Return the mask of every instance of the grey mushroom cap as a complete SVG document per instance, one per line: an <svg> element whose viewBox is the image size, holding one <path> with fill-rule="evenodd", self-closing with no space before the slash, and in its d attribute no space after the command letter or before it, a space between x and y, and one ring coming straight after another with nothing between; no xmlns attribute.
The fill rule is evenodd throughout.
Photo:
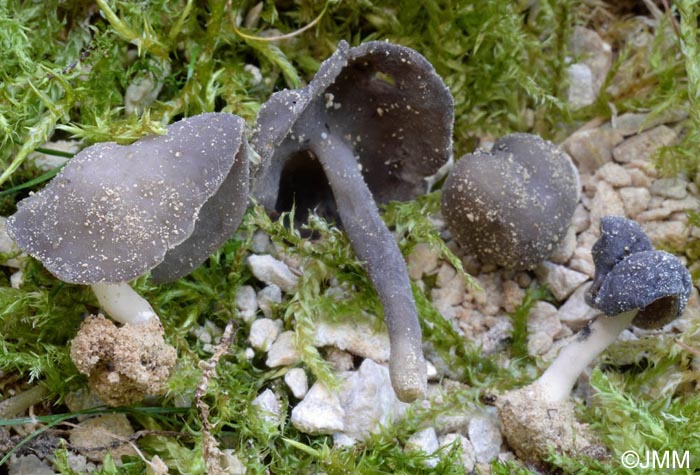
<svg viewBox="0 0 700 475"><path fill-rule="evenodd" d="M425 178L436 173L452 154L453 100L447 87L427 60L412 49L386 42L372 41L351 49L342 40L336 52L322 64L314 79L302 90L277 92L261 109L251 143L262 158L262 166L253 176L253 196L269 210L283 211L290 208L293 200L299 201L310 188L322 188L324 180L321 168L309 152L307 137L312 130L326 130L335 134L351 147L360 165L363 177L377 202L412 199L426 191ZM336 205L328 188L322 195L310 200L313 208L314 202L332 208ZM285 176L290 173L297 180L316 174L316 182L294 186Z"/></svg>
<svg viewBox="0 0 700 475"><path fill-rule="evenodd" d="M580 188L578 174L569 157L553 144L535 135L518 133L503 137L495 143L491 152L479 151L462 157L454 166L443 187L441 207L449 229L458 243L485 263L491 263L513 269L529 269L546 259L566 232L579 198Z"/></svg>
<svg viewBox="0 0 700 475"><path fill-rule="evenodd" d="M671 254L663 251L643 251L632 254L621 261L607 274L595 295L589 298L589 304L610 317L639 308L639 312L632 323L640 328L651 329L659 328L670 322L679 316L687 304L692 288L692 282L689 273L680 260Z"/></svg>
<svg viewBox="0 0 700 475"><path fill-rule="evenodd" d="M595 268L594 280L587 297L589 299L596 293L607 276L618 263L632 254L640 252L653 250L653 245L639 224L634 221L621 216L603 216L600 221L600 236L592 248L592 255Z"/></svg>
<svg viewBox="0 0 700 475"><path fill-rule="evenodd" d="M230 114L208 113L182 120L169 126L166 135L146 137L130 145L123 146L115 143L102 143L91 146L78 153L44 189L18 203L18 211L7 220L7 232L24 251L41 261L49 271L65 282L81 284L125 282L144 274L163 262L164 266L159 273L163 280L188 272L197 265L236 228L238 212L221 210L222 198L206 204L222 189L226 197L239 202L229 206L245 208L247 201L247 161L241 155L245 143L243 119ZM184 249L193 254L183 258ZM232 171L243 177L230 177Z"/></svg>

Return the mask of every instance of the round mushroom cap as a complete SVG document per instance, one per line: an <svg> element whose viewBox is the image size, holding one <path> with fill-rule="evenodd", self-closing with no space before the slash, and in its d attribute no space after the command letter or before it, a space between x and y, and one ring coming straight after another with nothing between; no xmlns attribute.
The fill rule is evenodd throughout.
<svg viewBox="0 0 700 475"><path fill-rule="evenodd" d="M517 133L503 137L495 143L491 152L479 151L466 155L455 164L443 187L441 208L449 229L457 242L485 263L491 263L512 269L525 269L532 268L548 257L566 232L578 200L580 187L578 174L569 157L553 144L535 135Z"/></svg>
<svg viewBox="0 0 700 475"><path fill-rule="evenodd" d="M653 250L653 245L639 224L634 221L621 216L603 216L600 221L600 236L591 249L595 270L594 281L587 295L589 299L596 293L611 270L620 262L632 254L640 252Z"/></svg>
<svg viewBox="0 0 700 475"><path fill-rule="evenodd" d="M610 317L639 308L639 312L632 323L640 328L649 329L660 328L679 316L687 304L692 288L691 277L681 261L673 255L663 251L642 251L630 255L618 263L605 277L597 292L589 298L589 304Z"/></svg>
<svg viewBox="0 0 700 475"><path fill-rule="evenodd" d="M290 209L293 201L334 208L335 203L321 166L308 149L312 134L335 134L351 147L358 160L364 177L377 202L412 199L426 191L425 178L436 173L452 154L453 100L447 87L426 59L412 49L386 42L372 41L351 49L341 40L336 52L322 64L314 79L302 90L277 92L261 108L251 143L262 158L263 164L255 175L252 195L269 210L282 211ZM308 199L301 196L308 193L317 194Z"/></svg>
<svg viewBox="0 0 700 475"><path fill-rule="evenodd" d="M223 113L206 113L169 125L166 135L146 137L130 145L123 146L115 143L102 143L91 146L78 153L44 189L18 203L18 211L6 221L8 233L24 251L41 261L49 271L65 282L83 284L129 281L165 262L160 274L163 280L189 272L235 231L247 203L247 161L245 154L244 121L237 116ZM212 200L220 190L223 196Z"/></svg>

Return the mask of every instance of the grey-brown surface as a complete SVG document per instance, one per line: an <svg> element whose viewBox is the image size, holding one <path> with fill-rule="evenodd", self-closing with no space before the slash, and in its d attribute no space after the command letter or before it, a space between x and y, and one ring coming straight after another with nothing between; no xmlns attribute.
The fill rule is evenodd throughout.
<svg viewBox="0 0 700 475"><path fill-rule="evenodd" d="M297 215L304 219L312 209L329 218L339 217L359 257L364 263L382 302L391 339L392 353L390 365L393 386L402 400L413 400L425 393L425 365L421 348L421 331L405 264L393 236L381 220L375 202L413 198L425 190L425 177L434 174L450 158L453 115L453 102L448 89L425 58L408 48L383 42L369 42L349 50L347 43L341 41L335 54L325 61L310 84L302 90L277 92L261 109L252 143L264 161L254 177L253 195L271 212L289 211L295 203Z"/></svg>
<svg viewBox="0 0 700 475"><path fill-rule="evenodd" d="M535 135L518 133L503 137L495 143L491 152L478 151L464 156L455 165L443 187L442 209L446 222L456 241L484 263L492 263L511 269L530 269L548 257L566 232L578 200L580 187L577 172L568 157L557 147Z"/></svg>
<svg viewBox="0 0 700 475"><path fill-rule="evenodd" d="M41 261L48 270L64 281L73 283L124 282L139 276L163 262L157 273L160 280L168 280L188 273L229 237L240 221L246 204L247 184L247 164L243 120L231 114L211 113L182 120L169 126L167 135L146 137L128 146L111 143L96 144L78 153L44 189L19 203L18 210L7 222L7 232L22 249Z"/></svg>

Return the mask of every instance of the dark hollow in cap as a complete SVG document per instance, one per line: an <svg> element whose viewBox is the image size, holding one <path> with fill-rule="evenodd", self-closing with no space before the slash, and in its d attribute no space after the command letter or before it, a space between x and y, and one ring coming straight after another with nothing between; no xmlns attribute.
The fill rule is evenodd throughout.
<svg viewBox="0 0 700 475"><path fill-rule="evenodd" d="M451 94L430 63L413 49L376 40L351 49L343 40L333 55L323 63L314 79L304 89L282 91L275 94L261 108L251 143L262 157L262 167L254 174L253 196L270 211L288 211L295 201L299 216L305 217L311 209L320 206L319 212L333 218L337 215L335 202L321 166L309 148L304 132L311 130L332 132L351 147L361 168L362 175L377 202L412 199L426 191L424 178L436 173L451 155L454 108Z"/></svg>
<svg viewBox="0 0 700 475"><path fill-rule="evenodd" d="M185 119L169 126L166 135L146 137L128 146L101 142L78 153L44 189L20 202L17 212L7 220L7 231L21 248L42 262L49 271L65 282L84 284L130 281L161 264L156 273L160 281L170 280L190 272L230 236L238 225L247 204L248 174L243 119L230 114L208 113Z"/></svg>
<svg viewBox="0 0 700 475"><path fill-rule="evenodd" d="M496 142L491 152L478 151L464 156L455 165L444 185L441 206L446 222L456 241L485 263L494 263L507 268L518 269L531 268L547 258L567 230L579 197L578 175L569 158L553 144L531 134L517 133L503 137Z"/></svg>
<svg viewBox="0 0 700 475"><path fill-rule="evenodd" d="M667 252L653 250L653 246L641 227L635 222L620 216L606 216L601 219L601 236L591 249L596 267L594 282L586 296L587 303L610 317L632 310L640 309L632 323L640 328L651 329L660 328L680 316L688 301L692 288L692 280L686 268L678 258Z"/></svg>

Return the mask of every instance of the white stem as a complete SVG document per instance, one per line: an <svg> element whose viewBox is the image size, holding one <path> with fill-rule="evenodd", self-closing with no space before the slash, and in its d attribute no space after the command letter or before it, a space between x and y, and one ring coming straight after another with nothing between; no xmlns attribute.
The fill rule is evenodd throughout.
<svg viewBox="0 0 700 475"><path fill-rule="evenodd" d="M551 403L562 402L568 397L581 372L604 350L615 341L621 332L629 326L639 310L633 310L611 317L601 315L586 329L580 332L573 341L563 348L549 367L534 384L541 388L545 400Z"/></svg>
<svg viewBox="0 0 700 475"><path fill-rule="evenodd" d="M115 320L122 323L137 324L146 324L153 318L158 318L155 312L149 303L126 283L119 283L115 284L107 283L98 283L91 286L102 308Z"/></svg>

